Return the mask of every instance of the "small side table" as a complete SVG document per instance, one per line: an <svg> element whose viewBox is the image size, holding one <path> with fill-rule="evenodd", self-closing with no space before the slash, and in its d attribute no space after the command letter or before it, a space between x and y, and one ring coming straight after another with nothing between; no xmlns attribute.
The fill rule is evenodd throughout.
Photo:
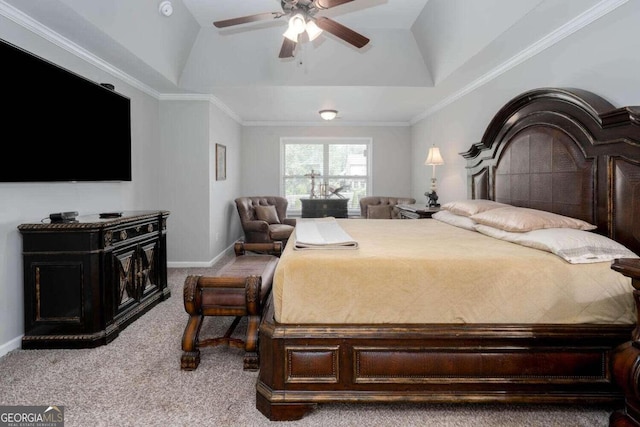
<svg viewBox="0 0 640 427"><path fill-rule="evenodd" d="M302 212L301 214L302 218L319 218L331 216L337 218L348 218L348 203L349 199L343 198L329 199L331 198L316 198L314 199L301 199L302 208Z"/></svg>
<svg viewBox="0 0 640 427"><path fill-rule="evenodd" d="M433 214L439 211L441 209L438 207L429 207L423 204L400 204L395 206L399 209L399 215L400 219L420 219L431 218Z"/></svg>

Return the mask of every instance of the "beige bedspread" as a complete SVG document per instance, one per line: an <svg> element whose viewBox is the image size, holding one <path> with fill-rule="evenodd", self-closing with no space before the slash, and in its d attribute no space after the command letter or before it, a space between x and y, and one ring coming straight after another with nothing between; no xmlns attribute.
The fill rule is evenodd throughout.
<svg viewBox="0 0 640 427"><path fill-rule="evenodd" d="M488 237L477 232L462 229L434 220L390 220L338 219L339 225L360 244L358 250L342 251L329 250L293 251L295 235L290 238L276 270L273 286L275 317L281 323L522 323L567 324L578 323L633 324L636 319L630 279L610 269L610 262L572 265L553 254Z"/></svg>

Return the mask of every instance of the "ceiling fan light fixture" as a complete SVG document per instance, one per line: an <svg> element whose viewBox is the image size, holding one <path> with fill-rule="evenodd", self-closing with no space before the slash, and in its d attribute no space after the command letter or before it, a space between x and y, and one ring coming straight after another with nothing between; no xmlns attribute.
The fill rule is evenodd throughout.
<svg viewBox="0 0 640 427"><path fill-rule="evenodd" d="M323 30L319 28L313 20L309 20L306 25L306 31L310 42L316 39L323 31Z"/></svg>
<svg viewBox="0 0 640 427"><path fill-rule="evenodd" d="M299 13L297 13L290 18L289 23L289 29L286 31L290 31L290 30L294 31L298 34L300 34L304 32L306 27L306 23L305 19L303 15Z"/></svg>
<svg viewBox="0 0 640 427"><path fill-rule="evenodd" d="M283 35L286 38L294 42L295 43L297 43L298 39L298 34L290 25Z"/></svg>
<svg viewBox="0 0 640 427"><path fill-rule="evenodd" d="M337 110L320 110L319 113L322 119L329 121L335 119L337 115Z"/></svg>

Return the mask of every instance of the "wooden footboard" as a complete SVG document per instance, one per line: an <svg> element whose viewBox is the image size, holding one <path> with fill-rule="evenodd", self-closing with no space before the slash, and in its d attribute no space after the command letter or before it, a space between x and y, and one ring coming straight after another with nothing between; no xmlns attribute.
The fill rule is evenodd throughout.
<svg viewBox="0 0 640 427"><path fill-rule="evenodd" d="M268 303L260 328L260 372L257 387L257 407L270 421L298 420L320 403L337 402L495 402L532 403L623 403L623 395L612 382L609 366L611 350L629 339L633 326L591 325L574 326L555 325L285 325L274 322L272 302Z"/></svg>

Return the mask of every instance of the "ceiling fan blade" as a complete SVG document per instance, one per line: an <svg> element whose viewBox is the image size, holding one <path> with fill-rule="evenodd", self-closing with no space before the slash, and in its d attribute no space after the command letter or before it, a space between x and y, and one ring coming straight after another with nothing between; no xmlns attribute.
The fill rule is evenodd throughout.
<svg viewBox="0 0 640 427"><path fill-rule="evenodd" d="M371 41L362 35L327 17L318 17L316 21L317 26L326 31L340 38L358 48L361 48Z"/></svg>
<svg viewBox="0 0 640 427"><path fill-rule="evenodd" d="M279 58L289 58L294 57L294 51L297 43L285 37L283 41L283 42L279 56Z"/></svg>
<svg viewBox="0 0 640 427"><path fill-rule="evenodd" d="M213 25L218 28L223 28L236 25L252 22L270 19L274 19L283 16L283 13L279 12L268 12L264 13L223 20L213 22Z"/></svg>
<svg viewBox="0 0 640 427"><path fill-rule="evenodd" d="M352 2L354 0L316 0L316 7L319 9L328 9L346 3Z"/></svg>

